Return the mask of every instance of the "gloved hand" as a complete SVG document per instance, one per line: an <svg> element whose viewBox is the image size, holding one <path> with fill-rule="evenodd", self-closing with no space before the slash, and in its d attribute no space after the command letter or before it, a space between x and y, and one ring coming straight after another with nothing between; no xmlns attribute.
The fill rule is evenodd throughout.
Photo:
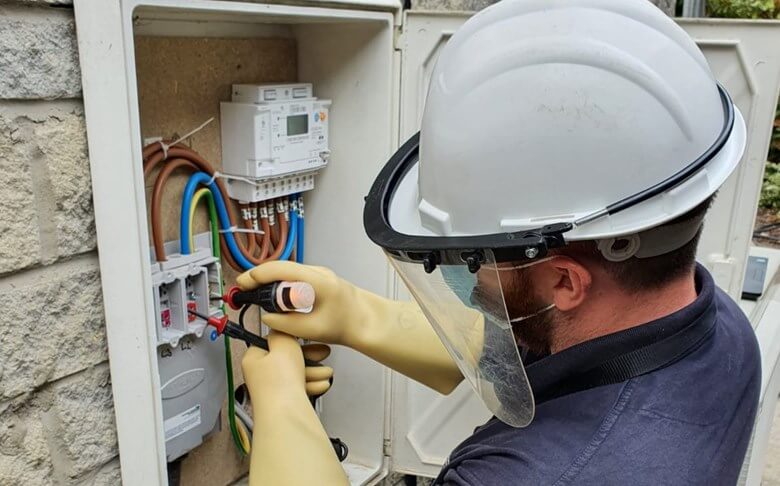
<svg viewBox="0 0 780 486"><path fill-rule="evenodd" d="M294 486L301 485L324 484L337 486L350 484L321 423L307 397L307 382L314 383L321 380L309 380L307 373L314 371L314 367L305 368L302 349L296 339L283 333L271 332L268 337L269 352L253 346L248 349L242 361L243 374L252 400L254 427L249 481L252 486L285 484Z"/></svg>
<svg viewBox="0 0 780 486"><path fill-rule="evenodd" d="M244 290L254 289L260 285L280 280L309 282L315 290L315 304L311 313L264 313L263 322L273 329L306 339L348 346L397 371L442 393L448 393L454 389L463 377L424 315L416 303L392 301L357 287L337 276L328 268L309 266L283 261L271 261L239 275L237 284Z"/></svg>
<svg viewBox="0 0 780 486"><path fill-rule="evenodd" d="M325 394L330 388L331 385L330 380L333 376L333 370L330 366L305 366L305 389L308 396L317 396ZM306 344L301 347L304 358L310 361L318 363L324 360L330 355L331 351L330 347L324 344L316 343L311 344Z"/></svg>

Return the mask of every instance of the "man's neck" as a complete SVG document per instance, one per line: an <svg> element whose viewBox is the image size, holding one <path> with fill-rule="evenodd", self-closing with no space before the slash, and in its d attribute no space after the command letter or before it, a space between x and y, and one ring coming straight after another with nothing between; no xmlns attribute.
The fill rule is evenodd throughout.
<svg viewBox="0 0 780 486"><path fill-rule="evenodd" d="M682 309L694 302L697 296L693 274L667 284L663 288L647 292L629 293L617 287L604 286L600 289L594 289L594 298L588 308L581 309L578 315L570 317L556 326L551 352L555 353L570 347L595 338L624 330L662 318Z"/></svg>

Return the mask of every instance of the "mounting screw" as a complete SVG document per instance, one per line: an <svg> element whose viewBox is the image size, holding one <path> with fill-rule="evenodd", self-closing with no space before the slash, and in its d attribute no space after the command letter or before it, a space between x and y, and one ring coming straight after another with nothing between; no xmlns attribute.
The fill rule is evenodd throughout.
<svg viewBox="0 0 780 486"><path fill-rule="evenodd" d="M472 274L476 273L479 271L481 264L481 259L479 254L475 253L467 257L466 261L468 269Z"/></svg>
<svg viewBox="0 0 780 486"><path fill-rule="evenodd" d="M436 268L437 264L436 263L435 255L429 254L428 256L424 257L422 262L425 272L429 274L433 272Z"/></svg>
<svg viewBox="0 0 780 486"><path fill-rule="evenodd" d="M530 247L525 250L525 256L530 259L532 259L539 255L539 249L535 247Z"/></svg>

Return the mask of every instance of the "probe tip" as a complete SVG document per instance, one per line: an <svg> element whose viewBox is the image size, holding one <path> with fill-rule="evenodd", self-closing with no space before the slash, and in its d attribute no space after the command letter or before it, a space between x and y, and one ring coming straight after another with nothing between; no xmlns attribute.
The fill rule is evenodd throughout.
<svg viewBox="0 0 780 486"><path fill-rule="evenodd" d="M310 308L314 305L315 297L315 292L313 288L309 283L303 282L294 282L289 284L290 290L290 300L295 309L306 309Z"/></svg>

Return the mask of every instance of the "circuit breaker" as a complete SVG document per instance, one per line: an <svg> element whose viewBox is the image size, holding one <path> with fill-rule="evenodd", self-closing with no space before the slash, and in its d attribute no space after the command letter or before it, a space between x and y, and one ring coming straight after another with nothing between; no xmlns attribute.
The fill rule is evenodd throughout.
<svg viewBox="0 0 780 486"><path fill-rule="evenodd" d="M222 102L220 106L223 170L227 176L227 186L230 197L239 201L254 202L295 194L314 188L314 175L328 163L330 153L328 135L330 101L315 98L311 83L280 85L233 85L231 102Z"/></svg>
<svg viewBox="0 0 780 486"><path fill-rule="evenodd" d="M206 322L187 311L192 310L205 315L221 315L221 308L212 305L211 296L221 294L221 271L219 261L212 254L210 234L195 235L195 249L190 255L181 255L177 241L165 243L167 261L157 262L152 251L152 274L157 336L157 355L160 378L166 452L166 459L171 462L201 444L205 438L220 429L220 410L227 391L225 364L224 338L208 327Z"/></svg>

